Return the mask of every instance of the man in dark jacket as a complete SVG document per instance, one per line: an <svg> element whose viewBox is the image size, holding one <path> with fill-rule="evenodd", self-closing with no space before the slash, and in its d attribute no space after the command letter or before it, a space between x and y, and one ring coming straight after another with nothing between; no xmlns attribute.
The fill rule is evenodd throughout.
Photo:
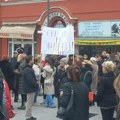
<svg viewBox="0 0 120 120"><path fill-rule="evenodd" d="M32 105L34 101L35 92L38 88L38 86L34 71L33 72L32 66L34 62L33 57L30 55L26 57L26 64L27 64L25 68L24 69L23 73L25 85L24 88L25 86L25 91L27 95L27 101L26 108L26 112L25 117L26 115L26 120L35 120L37 119L33 117L32 114Z"/></svg>

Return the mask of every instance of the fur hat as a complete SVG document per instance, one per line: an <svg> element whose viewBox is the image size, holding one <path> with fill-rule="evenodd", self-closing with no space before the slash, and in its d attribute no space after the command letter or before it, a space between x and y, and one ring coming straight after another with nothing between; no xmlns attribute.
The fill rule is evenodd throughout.
<svg viewBox="0 0 120 120"><path fill-rule="evenodd" d="M81 63L85 65L87 65L85 64L92 65L92 62L89 60L85 60Z"/></svg>
<svg viewBox="0 0 120 120"><path fill-rule="evenodd" d="M64 62L66 65L68 62L68 58L65 57L60 60L60 61Z"/></svg>

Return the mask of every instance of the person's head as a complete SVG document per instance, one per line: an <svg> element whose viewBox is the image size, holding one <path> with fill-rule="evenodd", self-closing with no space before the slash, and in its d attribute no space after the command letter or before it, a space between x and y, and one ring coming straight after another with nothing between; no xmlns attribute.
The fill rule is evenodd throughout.
<svg viewBox="0 0 120 120"><path fill-rule="evenodd" d="M38 59L36 57L34 60L34 64L37 64L38 63Z"/></svg>
<svg viewBox="0 0 120 120"><path fill-rule="evenodd" d="M13 52L13 57L17 58L18 56L18 52L16 51Z"/></svg>
<svg viewBox="0 0 120 120"><path fill-rule="evenodd" d="M98 61L102 61L102 59L101 55L96 55L97 62Z"/></svg>
<svg viewBox="0 0 120 120"><path fill-rule="evenodd" d="M24 48L22 47L21 47L17 48L18 55L19 54L25 53L24 52Z"/></svg>
<svg viewBox="0 0 120 120"><path fill-rule="evenodd" d="M83 62L82 61L84 60L82 55L76 55L76 59L75 60Z"/></svg>
<svg viewBox="0 0 120 120"><path fill-rule="evenodd" d="M37 55L36 58L40 63L41 60L41 55Z"/></svg>
<svg viewBox="0 0 120 120"><path fill-rule="evenodd" d="M34 60L32 55L28 55L27 57L26 55L26 63L32 66L34 64Z"/></svg>
<svg viewBox="0 0 120 120"><path fill-rule="evenodd" d="M17 58L17 62L21 62L25 60L26 56L26 54L19 54Z"/></svg>
<svg viewBox="0 0 120 120"><path fill-rule="evenodd" d="M102 57L106 57L107 52L106 51L102 51L101 54Z"/></svg>
<svg viewBox="0 0 120 120"><path fill-rule="evenodd" d="M84 60L87 60L88 59L88 55L86 54L84 54L83 57Z"/></svg>
<svg viewBox="0 0 120 120"><path fill-rule="evenodd" d="M51 57L46 57L45 60L46 63L50 65L50 66L54 71L54 67L53 62Z"/></svg>
<svg viewBox="0 0 120 120"><path fill-rule="evenodd" d="M69 56L69 59L73 60L73 55L71 53ZM74 57L75 57L75 56L74 55Z"/></svg>
<svg viewBox="0 0 120 120"><path fill-rule="evenodd" d="M72 81L80 82L79 81L80 76L79 71L80 71L79 67L75 65L72 65L68 67L67 71L67 75L68 79L70 79Z"/></svg>
<svg viewBox="0 0 120 120"><path fill-rule="evenodd" d="M8 55L3 55L2 57L2 61L9 61L9 59Z"/></svg>
<svg viewBox="0 0 120 120"><path fill-rule="evenodd" d="M66 65L67 65L68 61L68 58L65 57L61 59L60 62L60 66L63 67Z"/></svg>
<svg viewBox="0 0 120 120"><path fill-rule="evenodd" d="M110 55L111 54L107 53L106 54L107 59L110 59Z"/></svg>
<svg viewBox="0 0 120 120"><path fill-rule="evenodd" d="M111 72L115 70L116 66L112 61L105 61L104 63L103 61L102 67L103 73L107 73Z"/></svg>

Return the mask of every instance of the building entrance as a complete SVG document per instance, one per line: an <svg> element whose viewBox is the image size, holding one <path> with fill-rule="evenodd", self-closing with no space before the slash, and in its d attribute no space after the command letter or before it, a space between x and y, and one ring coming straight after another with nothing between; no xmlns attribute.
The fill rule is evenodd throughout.
<svg viewBox="0 0 120 120"><path fill-rule="evenodd" d="M13 39L9 41L9 56L12 57L13 56L13 52L20 48L23 48L25 54L26 53L28 55L33 55L34 57L34 41L30 40L17 40Z"/></svg>

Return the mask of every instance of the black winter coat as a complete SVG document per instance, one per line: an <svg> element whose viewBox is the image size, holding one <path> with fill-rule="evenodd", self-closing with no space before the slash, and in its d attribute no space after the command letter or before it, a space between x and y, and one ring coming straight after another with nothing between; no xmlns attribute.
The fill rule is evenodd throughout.
<svg viewBox="0 0 120 120"><path fill-rule="evenodd" d="M67 73L65 69L61 69L59 66L56 71L55 78L54 79L55 93L55 97L57 97L58 99L60 92L60 90L64 84L64 83L68 82L67 75Z"/></svg>
<svg viewBox="0 0 120 120"><path fill-rule="evenodd" d="M0 67L2 71L7 82L10 89L10 90L14 90L14 88L15 76L11 63L9 61L3 60L5 61L0 61Z"/></svg>
<svg viewBox="0 0 120 120"><path fill-rule="evenodd" d="M20 63L18 67L19 72L17 73L16 74L16 78L18 81L19 86L18 91L20 94L25 94L24 85L24 79L23 72L25 65L26 67L26 62L24 61Z"/></svg>
<svg viewBox="0 0 120 120"><path fill-rule="evenodd" d="M17 62L17 58L13 57L10 59L10 62L12 66L13 69L15 69Z"/></svg>
<svg viewBox="0 0 120 120"><path fill-rule="evenodd" d="M115 76L113 72L111 72L104 74L103 77L100 78L100 82L98 87L96 97L95 95L95 100L98 104L99 107L104 108L111 108L116 106L117 104L117 99L115 90L113 86L113 81L114 83Z"/></svg>
<svg viewBox="0 0 120 120"><path fill-rule="evenodd" d="M25 88L24 89L26 93L32 93L36 91L37 91L38 87L37 81L35 75L34 70L33 72L32 66L28 65L27 64L23 71L24 81L25 84L24 85Z"/></svg>
<svg viewBox="0 0 120 120"><path fill-rule="evenodd" d="M90 92L91 90L91 85L93 77L92 74L92 69L84 67L82 67L80 71L80 82L84 82L85 84L85 86L86 84L89 89ZM88 71L89 71L89 72L88 73Z"/></svg>
<svg viewBox="0 0 120 120"><path fill-rule="evenodd" d="M71 83L74 91L74 112L72 117L70 118L64 119L67 120L88 120L89 118L89 104L88 95L89 91L87 87L84 83L80 82L67 82L69 83L65 83L63 87L63 94L60 98L60 106L64 107L65 108L66 108L69 102L71 93Z"/></svg>

